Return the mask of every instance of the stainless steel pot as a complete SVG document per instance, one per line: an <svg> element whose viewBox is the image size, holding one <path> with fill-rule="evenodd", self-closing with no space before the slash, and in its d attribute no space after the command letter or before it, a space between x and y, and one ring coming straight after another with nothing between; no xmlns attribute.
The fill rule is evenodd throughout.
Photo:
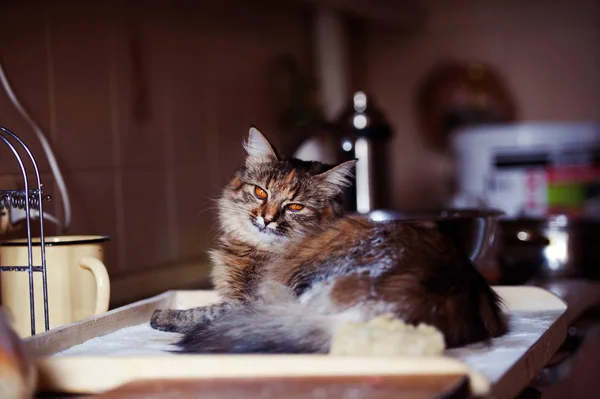
<svg viewBox="0 0 600 399"><path fill-rule="evenodd" d="M502 211L487 209L444 209L440 210L421 210L404 212L396 210L375 210L364 215L375 221L429 221L436 224L440 232L454 242L457 247L464 251L476 265L479 260L483 259L494 240L494 234L498 217L502 215Z"/></svg>
<svg viewBox="0 0 600 399"><path fill-rule="evenodd" d="M499 265L502 273L501 282L507 284L522 284L539 280L545 280L575 278L585 278L596 279L600 278L600 219L570 219L563 215L559 215L544 219L524 218L498 221L497 239L499 259Z"/></svg>

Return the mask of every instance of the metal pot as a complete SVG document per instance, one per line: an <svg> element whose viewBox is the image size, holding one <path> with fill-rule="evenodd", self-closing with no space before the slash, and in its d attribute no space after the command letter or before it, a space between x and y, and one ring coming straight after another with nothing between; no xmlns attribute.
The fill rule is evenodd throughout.
<svg viewBox="0 0 600 399"><path fill-rule="evenodd" d="M570 219L562 214L544 219L524 218L498 221L498 243L499 264L502 274L501 283L508 284L521 284L541 280L565 279L572 278L585 278L596 279L600 278L600 219Z"/></svg>
<svg viewBox="0 0 600 399"><path fill-rule="evenodd" d="M436 224L440 232L454 242L457 247L464 251L474 263L484 258L487 251L493 243L497 219L504 213L498 210L486 209L444 209L440 210L421 210L404 212L395 210L375 210L364 215L375 221L428 221Z"/></svg>

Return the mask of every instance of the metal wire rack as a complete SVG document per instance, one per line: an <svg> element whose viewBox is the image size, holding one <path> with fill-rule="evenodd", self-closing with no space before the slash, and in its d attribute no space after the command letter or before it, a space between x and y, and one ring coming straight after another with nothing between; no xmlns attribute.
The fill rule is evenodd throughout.
<svg viewBox="0 0 600 399"><path fill-rule="evenodd" d="M24 190L0 190L0 210L13 208L24 209L26 214L25 220L27 237L28 265L20 265L0 266L0 272L29 272L29 292L31 327L31 335L35 335L36 329L34 273L40 272L42 276L42 288L45 330L49 330L48 293L47 284L45 243L43 225L43 202L52 199L49 195L43 196L42 187L38 165L30 149L15 133L4 127L0 126L0 140L9 147L19 166L23 180ZM37 210L39 214L39 243L41 254L41 265L34 265L33 258L32 223L31 210ZM24 161L29 160L33 169L33 176L26 167ZM24 153L23 158L20 153Z"/></svg>

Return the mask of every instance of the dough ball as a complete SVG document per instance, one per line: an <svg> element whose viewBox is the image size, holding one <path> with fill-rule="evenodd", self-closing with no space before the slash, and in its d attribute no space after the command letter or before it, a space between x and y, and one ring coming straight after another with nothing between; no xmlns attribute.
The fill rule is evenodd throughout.
<svg viewBox="0 0 600 399"><path fill-rule="evenodd" d="M366 323L346 323L337 330L333 337L329 354L334 355L359 356L433 356L443 354L445 347L444 335L436 328L422 323L417 326L408 325L401 320L396 318L391 314L385 314L374 318Z"/></svg>

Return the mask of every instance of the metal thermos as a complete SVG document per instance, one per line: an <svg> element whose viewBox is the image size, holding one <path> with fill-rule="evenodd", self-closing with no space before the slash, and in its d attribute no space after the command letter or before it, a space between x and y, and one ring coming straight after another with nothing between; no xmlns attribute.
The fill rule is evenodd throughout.
<svg viewBox="0 0 600 399"><path fill-rule="evenodd" d="M338 155L340 161L358 159L356 167L353 185L346 190L344 199L346 210L352 212L367 213L371 211L390 207L390 186L389 143L392 133L391 127L384 115L364 92L360 91L354 94L350 103L343 111L334 125L335 135L339 144Z"/></svg>

